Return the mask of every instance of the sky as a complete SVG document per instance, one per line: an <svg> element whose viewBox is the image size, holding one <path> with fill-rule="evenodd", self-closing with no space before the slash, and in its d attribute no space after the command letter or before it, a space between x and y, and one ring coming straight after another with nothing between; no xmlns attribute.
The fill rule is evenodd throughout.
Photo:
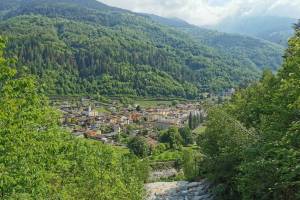
<svg viewBox="0 0 300 200"><path fill-rule="evenodd" d="M189 22L190 23L201 26L206 26L215 25L230 17L253 16L260 16L264 15L275 16L281 16L295 18L300 18L300 0L98 0L109 5L126 9L136 12L155 14L164 17L179 18Z"/></svg>

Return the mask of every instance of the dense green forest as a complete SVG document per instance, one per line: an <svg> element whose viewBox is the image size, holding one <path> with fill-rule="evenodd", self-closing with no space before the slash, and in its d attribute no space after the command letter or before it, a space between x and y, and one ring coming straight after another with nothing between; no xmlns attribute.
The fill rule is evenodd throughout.
<svg viewBox="0 0 300 200"><path fill-rule="evenodd" d="M138 200L142 199L144 195L143 184L147 176L147 162L138 160L130 154L114 148L104 145L100 143L82 139L76 139L59 127L59 117L58 113L48 106L47 99L42 95L35 79L21 70L17 71L15 67L16 61L12 59L5 59L3 56L4 40L0 37L0 199L18 199L22 200L37 199L87 199L116 200L123 199Z"/></svg>
<svg viewBox="0 0 300 200"><path fill-rule="evenodd" d="M200 34L196 33L197 36L157 22L150 17L107 6L94 0L9 0L0 0L0 33L10 39L7 45L7 57L15 56L19 57L18 68L26 64L28 72L38 76L43 89L50 95L93 94L98 93L106 95L175 96L187 98L196 98L200 92L206 91L219 92L227 88L247 85L258 78L262 68L267 67L274 69L281 64L282 49L273 44L259 40L245 37L237 37L232 35L220 34L216 37L206 33L203 39L198 38ZM235 46L227 46L233 42Z"/></svg>
<svg viewBox="0 0 300 200"><path fill-rule="evenodd" d="M219 54L226 56L227 58L234 59L239 63L244 66L262 69L268 69L277 70L280 65L282 61L283 47L279 45L247 36L243 35L232 34L224 33L199 27L194 25L189 24L184 21L176 19L169 19L160 17L153 15L147 15L152 19L158 22L172 27L178 30L186 33L194 39L194 40L212 48Z"/></svg>
<svg viewBox="0 0 300 200"><path fill-rule="evenodd" d="M237 93L230 102L222 106L211 109L205 133L198 139L204 156L200 166L203 175L209 178L217 185L215 190L218 195L219 199L258 199L265 200L270 199L274 200L279 199L291 200L300 199L300 101L300 30L300 24L297 24L295 36L289 42L289 46L286 52L283 66L275 75L270 71L265 71L260 81L248 88Z"/></svg>

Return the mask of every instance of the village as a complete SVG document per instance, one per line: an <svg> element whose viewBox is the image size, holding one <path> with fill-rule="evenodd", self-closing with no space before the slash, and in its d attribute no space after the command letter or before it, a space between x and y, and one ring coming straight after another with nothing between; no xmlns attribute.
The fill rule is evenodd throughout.
<svg viewBox="0 0 300 200"><path fill-rule="evenodd" d="M76 102L72 101L61 101L56 105L63 114L61 122L64 127L70 130L75 137L82 137L93 139L114 145L124 145L119 141L120 135L126 135L132 137L139 135L145 136L150 142L155 143L155 139L159 131L164 130L172 126L180 127L187 126L189 115L204 115L204 113L199 102L183 102L175 104L165 105L158 105L144 108L138 104L128 105L124 106L115 101L108 104L101 103L90 99L82 99Z"/></svg>

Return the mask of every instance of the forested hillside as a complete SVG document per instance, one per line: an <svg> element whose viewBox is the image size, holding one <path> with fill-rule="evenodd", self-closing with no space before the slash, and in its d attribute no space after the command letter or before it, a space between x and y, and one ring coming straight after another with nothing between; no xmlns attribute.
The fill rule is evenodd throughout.
<svg viewBox="0 0 300 200"><path fill-rule="evenodd" d="M300 199L300 133L300 70L299 66L300 60L300 25L296 25L296 34L289 42L289 47L286 51L284 63L282 67L276 75L269 71L265 71L261 81L246 89L241 91L234 96L230 103L211 109L205 133L199 138L199 142L205 157L201 163L202 171L202 175L206 176L216 184L216 192L220 199L278 199L293 200Z"/></svg>
<svg viewBox="0 0 300 200"><path fill-rule="evenodd" d="M200 34L192 35L154 21L146 16L115 8L109 7L93 0L53 0L13 0L9 1L0 0L0 33L10 39L7 45L7 56L18 56L20 66L26 65L29 72L39 76L46 92L50 95L91 94L116 95L123 94L127 95L158 96L175 96L187 98L195 98L202 91L211 91L218 92L230 87L246 85L259 77L260 69L266 67L274 69L281 63L281 49L269 43L245 37L240 43L241 38L229 35L217 37L211 41L208 33L202 40L197 38ZM214 41L222 40L222 45Z"/></svg>
<svg viewBox="0 0 300 200"><path fill-rule="evenodd" d="M152 19L163 24L173 27L180 31L187 33L189 35L196 41L212 48L217 52L231 59L235 59L239 63L245 66L262 69L268 69L277 70L280 65L282 61L282 55L284 50L282 46L266 41L241 35L224 33L216 31L203 28L189 24L187 22L177 19L168 19L152 15L148 15ZM243 34L247 35L246 33Z"/></svg>

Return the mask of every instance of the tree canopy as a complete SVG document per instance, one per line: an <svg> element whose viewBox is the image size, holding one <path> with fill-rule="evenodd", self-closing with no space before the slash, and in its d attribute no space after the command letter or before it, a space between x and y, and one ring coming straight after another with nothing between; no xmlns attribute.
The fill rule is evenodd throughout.
<svg viewBox="0 0 300 200"><path fill-rule="evenodd" d="M128 143L128 148L136 155L143 158L144 157L148 157L146 156L150 155L150 148L145 138L140 136L136 136L138 137L133 137Z"/></svg>
<svg viewBox="0 0 300 200"><path fill-rule="evenodd" d="M300 60L300 31L297 27L295 35L289 42L289 47L286 51L284 64L277 74L273 75L271 71L265 71L261 81L248 88L237 93L229 103L221 107L214 108L210 112L206 131L201 137L200 144L205 155L205 159L200 163L203 167L203 173L217 184L216 191L220 198L225 199L285 199L292 200L300 198L300 164L300 115L299 111L300 105L300 70L299 66Z"/></svg>
<svg viewBox="0 0 300 200"><path fill-rule="evenodd" d="M176 149L180 148L183 143L183 140L181 136L177 127L171 127L167 130L162 132L159 137L159 141L163 143L167 143L171 149Z"/></svg>
<svg viewBox="0 0 300 200"><path fill-rule="evenodd" d="M3 56L4 40L0 37L0 199L101 199L105 200L118 199L141 199L143 196L143 184L146 174L146 166L131 155L122 153L115 149L102 144L86 140L76 139L59 127L59 114L48 105L47 98L40 93L36 79L15 68L16 61L12 59L5 59Z"/></svg>
<svg viewBox="0 0 300 200"><path fill-rule="evenodd" d="M154 96L182 97L192 99L198 96L199 92L220 92L232 87L244 86L259 78L260 69L269 66L273 68L280 64L282 51L272 44L260 40L221 34L216 38L203 30L204 39L199 39L190 34L156 22L146 16L110 7L93 0L86 1L80 0L73 1L67 0L32 0L28 1L22 0L0 0L0 34L10 37L7 46L7 54L16 55L19 59L19 66L25 65L29 67L29 72L37 76L48 95L101 94L101 95ZM236 48L232 47L228 50L227 45L233 42L237 43ZM203 42L211 40L216 41L209 43Z"/></svg>

